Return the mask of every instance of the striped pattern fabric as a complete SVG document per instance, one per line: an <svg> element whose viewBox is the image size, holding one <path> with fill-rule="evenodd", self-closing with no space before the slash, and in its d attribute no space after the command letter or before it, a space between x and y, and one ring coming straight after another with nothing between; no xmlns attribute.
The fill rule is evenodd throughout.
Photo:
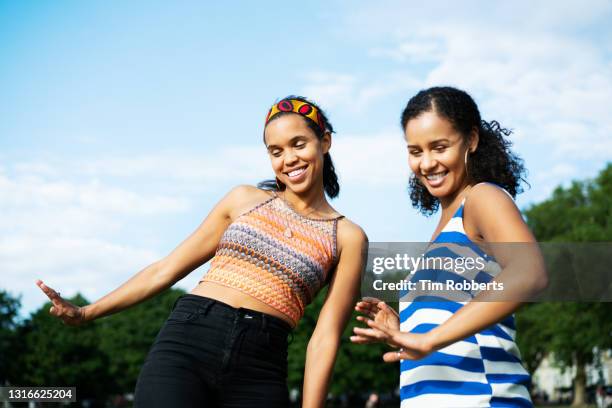
<svg viewBox="0 0 612 408"><path fill-rule="evenodd" d="M274 196L235 219L224 232L211 263L211 267L202 280L212 282L239 290L261 301L288 316L295 326L303 315L306 307L328 280L328 275L337 258L336 234L338 217L331 219L316 219L303 216L296 212L278 196Z"/></svg>
<svg viewBox="0 0 612 408"><path fill-rule="evenodd" d="M516 331L513 315L501 322L463 340L448 346L420 360L403 360L400 364L400 385L401 407L454 407L532 407L528 389L530 382L530 376L521 363L521 357L515 341ZM495 260L484 253L468 237L463 227L463 202L447 225L427 249L425 256L474 257L480 256L484 258L486 267L475 276L459 275L452 271L438 270L418 270L410 280L428 279L444 283L447 279L460 280L475 280L479 282L488 282L501 270ZM400 298L400 327L402 332L425 333L443 323L476 294L468 292L450 300L422 292L405 293Z"/></svg>

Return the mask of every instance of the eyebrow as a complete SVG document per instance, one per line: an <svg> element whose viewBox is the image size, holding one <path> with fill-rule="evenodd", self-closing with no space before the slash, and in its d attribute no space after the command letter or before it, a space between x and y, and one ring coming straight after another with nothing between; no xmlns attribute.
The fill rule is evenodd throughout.
<svg viewBox="0 0 612 408"><path fill-rule="evenodd" d="M300 140L307 139L307 136L303 135L295 135L297 136L293 136L289 141L289 145L297 140ZM274 145L266 145L267 149L270 150L274 148L278 148L280 146Z"/></svg>
<svg viewBox="0 0 612 408"><path fill-rule="evenodd" d="M441 142L449 142L450 144L450 140L446 138L440 138L442 139L437 139L430 142L428 145L431 146ZM408 144L408 148L415 148L419 147L418 145L414 145Z"/></svg>

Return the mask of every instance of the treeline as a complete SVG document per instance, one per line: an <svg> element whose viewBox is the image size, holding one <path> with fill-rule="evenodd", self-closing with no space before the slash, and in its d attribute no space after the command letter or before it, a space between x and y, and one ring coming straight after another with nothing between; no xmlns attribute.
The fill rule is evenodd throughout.
<svg viewBox="0 0 612 408"><path fill-rule="evenodd" d="M108 396L132 392L140 367L151 344L169 312L175 299L184 292L172 289L138 306L113 316L95 321L79 327L67 326L47 312L52 305L49 301L23 321L18 321L19 301L5 292L0 292L0 382L18 386L76 386L78 399L105 400ZM69 300L78 305L85 305L89 301L78 295Z"/></svg>
<svg viewBox="0 0 612 408"><path fill-rule="evenodd" d="M574 406L584 404L586 400L586 365L600 366L601 356L612 348L612 303L608 302L544 302L524 305L517 315L517 334L519 346L524 361L531 372L535 370L544 357L549 357L561 369L575 367L576 371L573 382ZM568 188L557 187L550 198L523 211L529 226L539 242L612 242L612 164L608 164L594 180L574 181ZM572 268L579 285L580 279L585 279L588 271L575 269L568 259L569 265L563 265L563 269ZM549 268L550 285L558 284L554 269ZM612 290L610 286L611 271L601 285L608 285L608 291ZM592 259L593 263L602 260Z"/></svg>
<svg viewBox="0 0 612 408"><path fill-rule="evenodd" d="M87 399L101 403L112 396L129 394L133 392L138 374L148 351L177 298L185 292L178 289L170 289L144 303L115 315L100 319L80 327L68 327L47 312L51 305L49 301L23 321L18 320L20 304L18 299L0 290L0 385L8 383L17 386L77 386L78 400ZM330 390L333 395L361 399L364 393L371 391L392 394L398 386L399 370L397 366L384 364L381 357L387 347L380 345L367 347L352 344L348 339L356 322L354 316L343 336L332 384ZM323 291L307 309L305 315L293 334L293 339L289 347L289 388L301 390L307 344L314 327L325 296ZM69 300L78 305L85 305L89 301L78 295Z"/></svg>

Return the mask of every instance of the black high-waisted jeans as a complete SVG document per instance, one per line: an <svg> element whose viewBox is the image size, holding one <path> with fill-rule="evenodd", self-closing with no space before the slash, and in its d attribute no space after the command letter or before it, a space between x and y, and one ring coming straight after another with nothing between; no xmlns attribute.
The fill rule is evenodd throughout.
<svg viewBox="0 0 612 408"><path fill-rule="evenodd" d="M135 407L141 408L242 407L262 408L289 407L287 383L287 356L288 336L291 331L289 324L279 318L249 309L237 308L212 299L187 293L178 299L169 317L156 338L140 372L135 391Z"/></svg>

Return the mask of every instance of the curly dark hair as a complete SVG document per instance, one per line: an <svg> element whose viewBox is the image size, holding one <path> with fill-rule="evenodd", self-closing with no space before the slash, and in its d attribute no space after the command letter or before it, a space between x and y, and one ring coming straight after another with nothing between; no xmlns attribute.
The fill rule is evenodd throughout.
<svg viewBox="0 0 612 408"><path fill-rule="evenodd" d="M477 129L479 136L479 141L476 150L469 156L467 167L470 183L491 182L505 189L513 197L524 191L522 183L529 185L525 180L526 170L523 164L523 160L510 150L512 143L507 139L513 131L502 127L496 120L488 122L481 119L479 110L475 102L469 94L459 89L451 87L433 87L419 92L409 100L401 116L401 125L404 132L409 121L426 112L434 112L441 117L449 121L452 125L462 136L466 143L472 130ZM412 175L409 182L408 189L413 206L426 216L431 215L437 211L440 203L436 197L432 196L418 178Z"/></svg>
<svg viewBox="0 0 612 408"><path fill-rule="evenodd" d="M329 152L324 154L323 173L323 183L325 192L330 198L334 198L339 195L340 187L338 181L338 177ZM306 98L301 96L290 95L274 103L276 104L284 100L293 99L305 102L317 108L323 120L325 130L321 129L318 124L306 116L302 116L306 122L307 126L313 131L320 141L326 132L334 133L334 130L326 115L320 107ZM257 183L257 187L262 189L280 191L284 190L286 186L280 181L271 179ZM283 116L298 113L288 112L279 112L267 123L269 123ZM264 134L264 144L265 142L265 132Z"/></svg>

